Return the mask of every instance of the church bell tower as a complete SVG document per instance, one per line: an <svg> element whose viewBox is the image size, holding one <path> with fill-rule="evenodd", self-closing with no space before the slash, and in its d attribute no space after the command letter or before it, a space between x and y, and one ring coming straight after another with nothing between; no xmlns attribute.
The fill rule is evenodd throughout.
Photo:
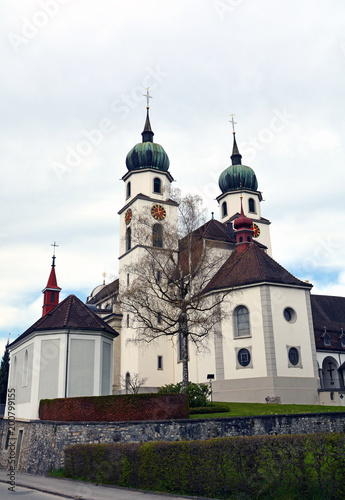
<svg viewBox="0 0 345 500"><path fill-rule="evenodd" d="M239 216L238 209L240 205L240 198L243 198L243 209L244 215L252 219L253 239L267 248L267 253L272 256L269 225L270 221L261 216L261 209L260 205L263 199L262 194L258 189L258 182L254 170L250 167L242 164L242 156L239 151L236 140L236 136L234 128L235 123L232 117L231 122L233 126L233 146L231 158L232 164L222 172L219 178L219 186L222 192L217 198L220 208L220 218L221 222L225 223L229 221L233 222Z"/></svg>

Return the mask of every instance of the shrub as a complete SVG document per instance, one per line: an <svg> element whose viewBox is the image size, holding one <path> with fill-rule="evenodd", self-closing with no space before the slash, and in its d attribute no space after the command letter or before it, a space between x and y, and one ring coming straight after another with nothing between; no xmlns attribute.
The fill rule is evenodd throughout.
<svg viewBox="0 0 345 500"><path fill-rule="evenodd" d="M39 419L44 420L67 421L127 421L150 420L183 419L189 417L188 397L184 394L131 394L129 395L115 395L88 397L80 397L51 399L41 400L39 408Z"/></svg>
<svg viewBox="0 0 345 500"><path fill-rule="evenodd" d="M209 397L211 393L209 385L205 383L195 384L197 383L189 383L185 391L188 396L189 402L189 407L199 407L206 406ZM180 393L184 392L182 387L182 383L178 383L176 384L170 384L163 386L158 389L158 394Z"/></svg>
<svg viewBox="0 0 345 500"><path fill-rule="evenodd" d="M296 499L307 498L340 500L344 499L345 483L344 471L345 463L345 435L341 433L321 434L309 435L289 435L222 438L200 441L134 443L130 444L74 445L65 449L66 476L104 483L136 488L215 498Z"/></svg>

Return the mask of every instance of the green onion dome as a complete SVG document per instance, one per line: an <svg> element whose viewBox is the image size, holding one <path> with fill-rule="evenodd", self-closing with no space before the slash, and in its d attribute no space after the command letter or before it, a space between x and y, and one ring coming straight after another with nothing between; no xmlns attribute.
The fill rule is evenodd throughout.
<svg viewBox="0 0 345 500"><path fill-rule="evenodd" d="M247 189L253 191L257 191L258 185L257 179L254 170L250 167L241 164L241 157L236 143L235 134L234 139L233 152L231 156L232 161L232 165L230 166L222 172L219 178L219 186L223 194L224 193L241 189Z"/></svg>
<svg viewBox="0 0 345 500"><path fill-rule="evenodd" d="M142 133L142 142L135 145L127 155L126 160L126 166L129 171L151 168L163 171L168 171L170 162L167 154L162 146L153 142L153 137L154 133L151 129L148 110L147 108L147 115L144 130Z"/></svg>

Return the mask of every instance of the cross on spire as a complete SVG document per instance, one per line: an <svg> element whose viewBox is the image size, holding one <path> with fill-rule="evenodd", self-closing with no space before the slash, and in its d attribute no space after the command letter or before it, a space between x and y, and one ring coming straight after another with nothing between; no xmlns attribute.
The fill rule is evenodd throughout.
<svg viewBox="0 0 345 500"><path fill-rule="evenodd" d="M238 123L234 121L234 116L236 115L232 114L228 116L232 117L230 118L232 119L228 121L232 124L233 132L235 135L235 124L236 124Z"/></svg>
<svg viewBox="0 0 345 500"><path fill-rule="evenodd" d="M55 244L57 243L55 242L52 244L50 245L54 247L53 254L52 260L53 259L52 265L54 268L55 264L55 248L59 246L60 245Z"/></svg>
<svg viewBox="0 0 345 500"><path fill-rule="evenodd" d="M146 94L143 94L143 96L145 96L147 100L147 109L149 109L149 99L153 97L151 95L150 97L149 90L150 87L148 87L144 90L146 90Z"/></svg>

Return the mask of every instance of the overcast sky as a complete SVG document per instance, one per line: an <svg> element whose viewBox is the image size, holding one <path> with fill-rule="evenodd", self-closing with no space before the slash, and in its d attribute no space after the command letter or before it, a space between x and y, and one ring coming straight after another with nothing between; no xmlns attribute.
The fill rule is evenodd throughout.
<svg viewBox="0 0 345 500"><path fill-rule="evenodd" d="M343 0L328 2L317 0L129 0L125 1L87 0L1 0L1 56L2 101L0 138L2 157L0 192L2 204L0 234L0 354L10 331L13 340L41 316L43 293L50 270L53 242L57 241L56 271L62 298L73 292L83 301L107 272L107 282L118 273L118 211L124 204L124 183L120 179L126 173L125 160L128 151L140 140L145 118L145 88L149 87L152 96L150 114L156 141L164 147L170 159L170 171L182 193L201 193L209 212L220 216L215 197L219 195L218 176L230 163L232 135L229 114L235 114L237 137L243 163L254 168L265 201L261 204L262 216L272 220L271 233L274 258L296 276L314 283L313 293L345 295L344 226L344 172L345 6Z"/></svg>

